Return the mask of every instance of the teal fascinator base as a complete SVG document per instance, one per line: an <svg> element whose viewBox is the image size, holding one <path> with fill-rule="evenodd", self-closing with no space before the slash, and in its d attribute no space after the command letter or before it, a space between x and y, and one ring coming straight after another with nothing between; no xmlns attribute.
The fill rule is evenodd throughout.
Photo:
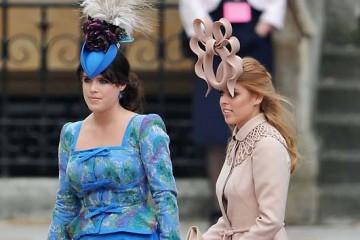
<svg viewBox="0 0 360 240"><path fill-rule="evenodd" d="M86 44L87 43L84 43L81 50L80 57L80 62L83 69L89 78L92 78L100 74L108 68L114 60L117 54L118 49L116 45L112 43L106 52L100 51L94 51L87 49Z"/></svg>

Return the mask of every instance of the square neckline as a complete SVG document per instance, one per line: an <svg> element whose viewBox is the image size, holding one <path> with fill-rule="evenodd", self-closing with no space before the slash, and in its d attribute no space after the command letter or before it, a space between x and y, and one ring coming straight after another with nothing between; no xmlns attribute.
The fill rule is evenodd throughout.
<svg viewBox="0 0 360 240"><path fill-rule="evenodd" d="M74 153L90 151L94 151L94 150L106 148L109 149L121 149L124 147L124 143L128 134L130 130L130 125L131 127L133 120L140 114L135 114L135 115L131 117L131 118L127 124L125 131L123 135L121 144L119 145L108 145L95 147L84 149L76 149L76 146L78 139L79 134L84 120L78 121L76 127L74 135L74 139L71 148Z"/></svg>

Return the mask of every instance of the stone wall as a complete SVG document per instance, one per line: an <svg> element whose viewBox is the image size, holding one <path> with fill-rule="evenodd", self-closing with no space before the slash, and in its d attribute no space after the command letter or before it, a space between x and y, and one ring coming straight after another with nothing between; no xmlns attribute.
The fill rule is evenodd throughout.
<svg viewBox="0 0 360 240"><path fill-rule="evenodd" d="M319 147L319 172L318 181L320 188L319 215L319 221L323 223L350 223L355 224L360 221L360 176L357 171L360 167L359 141L360 127L359 123L360 111L359 103L360 99L360 73L359 69L360 61L360 0L346 0L342 1L326 0L326 10L319 82L317 89L317 99L316 114L314 119Z"/></svg>
<svg viewBox="0 0 360 240"><path fill-rule="evenodd" d="M314 104L315 106L315 92L314 90L318 80L318 70L322 32L323 13L323 1L291 0L292 7L290 7L287 16L285 29L275 35L276 49L276 65L275 80L278 91L292 102L294 106L293 110L296 115L299 135L300 166L297 172L292 175L289 193L286 221L289 224L312 224L318 222L318 206L319 190L317 185L318 167L317 144L312 123Z"/></svg>
<svg viewBox="0 0 360 240"><path fill-rule="evenodd" d="M360 46L360 0L326 0L326 19L324 29L324 43L329 44L341 46L353 44L359 46Z"/></svg>

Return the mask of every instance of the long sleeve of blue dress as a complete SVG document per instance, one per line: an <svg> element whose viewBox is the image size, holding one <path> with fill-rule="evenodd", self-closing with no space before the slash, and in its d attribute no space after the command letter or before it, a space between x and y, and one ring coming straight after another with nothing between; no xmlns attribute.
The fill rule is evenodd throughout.
<svg viewBox="0 0 360 240"><path fill-rule="evenodd" d="M175 180L172 171L172 166L169 148L169 138L166 132L164 123L159 115L151 114L143 119L140 129L140 133L139 137L141 157L150 187L151 194L155 204L157 213L158 229L160 233L160 239L163 240L167 239L176 240L180 239L179 228L179 222L177 200L177 192Z"/></svg>
<svg viewBox="0 0 360 240"><path fill-rule="evenodd" d="M62 240L79 239L86 235L96 236L102 240L104 234L114 234L114 239L130 235L135 239L139 237L152 239L153 236L158 235L160 240L180 240L179 221L177 201L177 191L171 163L169 148L169 138L165 130L165 126L161 118L154 114L136 116L129 122L122 145L116 146L108 146L76 151L74 148L82 121L64 126L61 132L59 147L59 186L51 224L49 232L48 240ZM147 201L147 196L150 192L155 204L155 210Z"/></svg>
<svg viewBox="0 0 360 240"><path fill-rule="evenodd" d="M80 203L73 189L70 185L69 181L66 175L66 171L69 155L70 149L70 145L73 135L68 128L70 124L69 122L63 126L61 131L58 152L59 164L59 187L57 193L56 200L53 212L52 221L49 229L48 240L69 240L71 239L66 231L65 226L79 213L80 207Z"/></svg>

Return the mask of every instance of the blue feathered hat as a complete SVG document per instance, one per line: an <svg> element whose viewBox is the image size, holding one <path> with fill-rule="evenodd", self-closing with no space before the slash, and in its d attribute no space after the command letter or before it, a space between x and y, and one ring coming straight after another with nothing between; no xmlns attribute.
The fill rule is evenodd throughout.
<svg viewBox="0 0 360 240"><path fill-rule="evenodd" d="M108 68L115 59L121 43L130 42L134 40L131 36L133 30L147 31L151 29L152 25L148 12L153 9L154 0L85 0L80 4L83 9L83 15L87 18L82 27L85 36L85 40L82 46L80 54L80 62L83 69L88 76L92 78L100 74Z"/></svg>
<svg viewBox="0 0 360 240"><path fill-rule="evenodd" d="M115 58L117 54L117 47L115 44L111 44L107 51L106 52L100 51L93 51L89 50L86 46L86 43L84 43L81 50L80 59L81 65L84 71L90 79L100 74L112 63Z"/></svg>

